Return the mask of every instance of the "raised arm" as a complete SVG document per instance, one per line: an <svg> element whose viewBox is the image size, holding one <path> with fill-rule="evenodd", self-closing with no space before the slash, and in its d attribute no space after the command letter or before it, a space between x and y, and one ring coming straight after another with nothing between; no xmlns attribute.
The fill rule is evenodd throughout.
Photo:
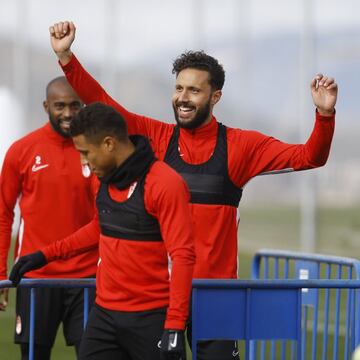
<svg viewBox="0 0 360 360"><path fill-rule="evenodd" d="M73 22L65 21L56 23L49 28L51 45L57 57L66 77L73 88L85 104L96 102L100 102L113 107L123 116L127 124L129 134L140 134L152 138L156 148L156 144L160 143L164 131L168 131L169 125L153 119L130 112L111 97L103 88L83 67L72 52L71 47L75 39L76 28Z"/></svg>
<svg viewBox="0 0 360 360"><path fill-rule="evenodd" d="M329 155L335 126L335 107L338 89L334 79L321 75L317 75L311 82L311 91L316 111L315 122L314 127L307 141L303 144L291 144L283 142L275 138L260 133L255 131L245 131L233 129L229 129L228 136L230 138L229 155L229 160L230 176L236 185L243 186L253 177L265 172L279 171L285 169L289 171L294 171L310 169L322 166L326 163Z"/></svg>
<svg viewBox="0 0 360 360"><path fill-rule="evenodd" d="M49 27L51 45L59 60L61 65L65 65L70 62L72 54L71 50L71 46L75 38L76 27L72 22L67 21L63 22L59 22Z"/></svg>
<svg viewBox="0 0 360 360"><path fill-rule="evenodd" d="M112 106L118 110L123 116L127 118L131 117L131 114L108 95L98 82L88 73L86 71L77 60L71 51L71 47L75 39L76 28L73 22L66 21L56 23L49 28L51 45L71 85L83 101L87 104L95 102L100 102Z"/></svg>

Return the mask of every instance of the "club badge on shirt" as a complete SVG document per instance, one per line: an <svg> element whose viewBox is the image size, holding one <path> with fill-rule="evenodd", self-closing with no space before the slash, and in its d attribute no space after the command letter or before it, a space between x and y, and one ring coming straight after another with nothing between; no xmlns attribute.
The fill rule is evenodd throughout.
<svg viewBox="0 0 360 360"><path fill-rule="evenodd" d="M18 335L20 335L22 331L22 324L20 315L17 315L16 318L16 328L15 328L17 336Z"/></svg>
<svg viewBox="0 0 360 360"><path fill-rule="evenodd" d="M88 178L90 176L91 172L89 167L87 166L89 165L82 165L82 173L84 177Z"/></svg>

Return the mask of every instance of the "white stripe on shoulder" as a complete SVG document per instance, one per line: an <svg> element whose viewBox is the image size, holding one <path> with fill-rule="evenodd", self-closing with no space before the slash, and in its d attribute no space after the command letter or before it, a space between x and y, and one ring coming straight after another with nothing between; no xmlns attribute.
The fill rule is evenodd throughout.
<svg viewBox="0 0 360 360"><path fill-rule="evenodd" d="M16 256L15 262L19 259L22 247L23 242L24 230L24 219L22 218L20 218L20 224L19 229L18 240L19 244L18 249Z"/></svg>
<svg viewBox="0 0 360 360"><path fill-rule="evenodd" d="M284 168L286 169L275 170L264 172L257 175L259 176L267 175L280 174L285 173L294 172L294 168Z"/></svg>

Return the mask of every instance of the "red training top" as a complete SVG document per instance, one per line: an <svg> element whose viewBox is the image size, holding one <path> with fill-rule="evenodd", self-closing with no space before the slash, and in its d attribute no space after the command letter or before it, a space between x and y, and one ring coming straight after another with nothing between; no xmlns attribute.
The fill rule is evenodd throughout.
<svg viewBox="0 0 360 360"><path fill-rule="evenodd" d="M72 235L41 250L49 262L59 258L64 259L75 254L81 253L99 244L100 257L96 279L96 303L106 309L118 311L142 311L164 307L168 307L165 328L172 329L184 329L188 313L188 308L195 257L193 242L191 221L188 201L190 197L186 184L180 176L166 164L160 161L155 161L146 177L144 187L144 201L146 211L157 219L160 225L163 242L119 239L100 234L99 222L96 215L93 221ZM112 199L119 202L125 201L132 193L137 183L133 183L127 189L119 190L113 185L109 185L109 194ZM168 253L172 261L171 279L169 284ZM99 186L99 181L94 179L94 190L97 194Z"/></svg>
<svg viewBox="0 0 360 360"><path fill-rule="evenodd" d="M329 153L334 130L335 116L322 116L316 112L315 125L309 138L305 144L288 144L255 131L227 128L228 158L228 166L230 179L237 186L241 188L252 178L263 172L290 168L295 171L314 168L322 166L326 163ZM191 204L191 210L194 222L194 235L196 250L196 264L194 274L194 278L237 278L237 227L236 208L228 205L215 205ZM152 146L159 160L164 158L175 125L162 122L130 112L112 99L81 65L73 55L71 61L62 68L69 82L80 97L85 103L100 102L110 105L119 111L126 120L130 134L140 134L149 137ZM179 144L179 151L184 161L193 164L200 164L206 162L214 151L217 136L218 124L214 116L210 123L194 130L180 129Z"/></svg>
<svg viewBox="0 0 360 360"><path fill-rule="evenodd" d="M0 182L0 279L7 279L7 260L11 239L11 232L14 216L14 208L18 197L21 216L20 227L17 239L15 253L16 258L33 252L71 234L89 222L94 217L94 199L91 188L90 172L88 168L83 169L80 162L80 156L73 144L72 139L63 137L53 130L49 122L44 126L30 133L13 144L7 152L2 167ZM37 278L53 277L58 278L88 277L96 273L98 255L97 248L92 251L65 261L56 261L40 269L27 273L26 277Z"/></svg>

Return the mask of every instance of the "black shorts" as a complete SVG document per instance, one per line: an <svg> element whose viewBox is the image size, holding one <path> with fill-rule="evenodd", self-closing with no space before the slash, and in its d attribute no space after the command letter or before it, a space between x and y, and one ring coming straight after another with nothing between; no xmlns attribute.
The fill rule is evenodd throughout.
<svg viewBox="0 0 360 360"><path fill-rule="evenodd" d="M239 355L238 342L234 340L213 340L209 341L197 341L197 360L239 360ZM190 348L192 348L192 327L191 318L188 319L187 326L187 338Z"/></svg>
<svg viewBox="0 0 360 360"><path fill-rule="evenodd" d="M63 323L63 328L65 340L67 345L73 345L80 342L83 331L83 295L84 289L80 288L36 288L35 323L35 328L34 339L36 345L51 347L53 346L58 328L61 322ZM30 288L25 288L19 287L17 289L16 306L15 343L22 344L29 343L30 311ZM89 288L89 308L94 303L95 295L95 288Z"/></svg>
<svg viewBox="0 0 360 360"><path fill-rule="evenodd" d="M105 309L96 304L92 308L89 316L89 320L80 345L79 360L160 360L159 344L164 328L164 324L166 313L166 308L147 311L135 312L131 312L113 311Z"/></svg>

